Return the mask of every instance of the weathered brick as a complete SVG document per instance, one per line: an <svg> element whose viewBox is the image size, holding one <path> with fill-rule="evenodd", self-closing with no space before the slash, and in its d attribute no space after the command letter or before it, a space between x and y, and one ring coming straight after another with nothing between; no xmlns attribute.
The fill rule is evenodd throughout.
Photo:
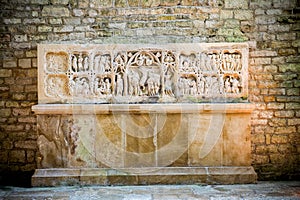
<svg viewBox="0 0 300 200"><path fill-rule="evenodd" d="M42 10L42 16L48 17L46 16L55 17L59 16L62 17L68 17L70 14L69 10L67 9L69 8L64 7L50 6L46 5L48 6L44 6Z"/></svg>
<svg viewBox="0 0 300 200"><path fill-rule="evenodd" d="M291 126L296 125L300 125L300 118L294 118L292 119L288 119L288 125Z"/></svg>
<svg viewBox="0 0 300 200"><path fill-rule="evenodd" d="M79 17L84 15L84 11L81 9L73 9L73 12L74 16Z"/></svg>
<svg viewBox="0 0 300 200"><path fill-rule="evenodd" d="M267 58L263 57L264 58L254 58L250 59L250 64L258 65L271 64L271 58Z"/></svg>
<svg viewBox="0 0 300 200"><path fill-rule="evenodd" d="M7 101L5 105L6 105L7 108L15 107L19 107L19 103L16 101Z"/></svg>
<svg viewBox="0 0 300 200"><path fill-rule="evenodd" d="M295 133L296 131L296 127L294 126L286 126L282 127L276 127L275 133L276 132L278 134L286 134Z"/></svg>
<svg viewBox="0 0 300 200"><path fill-rule="evenodd" d="M276 144L283 144L288 142L288 136L286 135L272 135L271 143Z"/></svg>
<svg viewBox="0 0 300 200"><path fill-rule="evenodd" d="M221 10L220 13L220 19L228 19L233 18L233 11L231 10Z"/></svg>
<svg viewBox="0 0 300 200"><path fill-rule="evenodd" d="M270 24L274 24L276 21L276 17L274 16L270 16L262 15L260 16L256 16L255 19L256 24L262 25L267 24L267 25Z"/></svg>
<svg viewBox="0 0 300 200"><path fill-rule="evenodd" d="M254 119L256 120L252 120L251 123L253 125L267 125L268 121L267 119Z"/></svg>
<svg viewBox="0 0 300 200"><path fill-rule="evenodd" d="M274 114L274 112L272 111L262 111L259 113L259 117L263 119L266 118L272 118Z"/></svg>
<svg viewBox="0 0 300 200"><path fill-rule="evenodd" d="M9 117L11 114L11 109L7 108L1 108L0 111L0 116L3 117Z"/></svg>
<svg viewBox="0 0 300 200"><path fill-rule="evenodd" d="M277 81L283 81L294 80L292 79L297 78L297 74L277 74L279 75L274 75L274 80Z"/></svg>
<svg viewBox="0 0 300 200"><path fill-rule="evenodd" d="M37 57L37 50L29 50L25 52L26 56L27 57L31 57L29 58L33 57Z"/></svg>
<svg viewBox="0 0 300 200"><path fill-rule="evenodd" d="M5 19L3 20L4 24L20 24L21 23L21 19L17 18L8 18L10 19Z"/></svg>
<svg viewBox="0 0 300 200"><path fill-rule="evenodd" d="M263 97L264 101L265 102L274 102L276 100L275 96L265 96Z"/></svg>
<svg viewBox="0 0 300 200"><path fill-rule="evenodd" d="M15 60L3 60L3 68L13 68L17 67L17 61Z"/></svg>
<svg viewBox="0 0 300 200"><path fill-rule="evenodd" d="M63 20L65 25L80 25L81 23L81 19L79 18L66 18Z"/></svg>
<svg viewBox="0 0 300 200"><path fill-rule="evenodd" d="M279 154L280 153L276 154L272 154L270 155L270 159L271 163L278 165L278 164L282 164L286 162L286 158L284 154Z"/></svg>
<svg viewBox="0 0 300 200"><path fill-rule="evenodd" d="M36 141L30 140L26 140L28 141L16 141L14 144L16 148L29 149L36 149L37 147Z"/></svg>
<svg viewBox="0 0 300 200"><path fill-rule="evenodd" d="M300 103L286 103L286 109L300 109Z"/></svg>
<svg viewBox="0 0 300 200"><path fill-rule="evenodd" d="M290 25L279 24L275 24L273 25L269 25L268 27L268 31L271 32L275 33L282 32L289 32L290 28Z"/></svg>
<svg viewBox="0 0 300 200"><path fill-rule="evenodd" d="M55 4L60 5L67 5L69 2L69 0L51 0L51 2L53 5L57 5Z"/></svg>
<svg viewBox="0 0 300 200"><path fill-rule="evenodd" d="M266 9L266 14L269 15L279 15L283 12L282 11L281 9L268 9L267 11Z"/></svg>
<svg viewBox="0 0 300 200"><path fill-rule="evenodd" d="M251 137L253 143L258 144L264 144L265 142L265 136L262 134L256 134L252 135L252 139Z"/></svg>
<svg viewBox="0 0 300 200"><path fill-rule="evenodd" d="M12 75L12 70L10 69L0 69L0 78L7 77L11 77Z"/></svg>
<svg viewBox="0 0 300 200"><path fill-rule="evenodd" d="M291 88L287 89L287 95L290 96L299 96L300 94L300 89L298 88Z"/></svg>
<svg viewBox="0 0 300 200"><path fill-rule="evenodd" d="M278 103L272 102L267 104L267 109L284 109L285 105L284 103Z"/></svg>
<svg viewBox="0 0 300 200"><path fill-rule="evenodd" d="M277 40L281 41L282 40L295 40L296 38L296 33L279 33L281 34L277 34L277 37L276 35Z"/></svg>
<svg viewBox="0 0 300 200"><path fill-rule="evenodd" d="M275 117L285 117L283 118L289 117L293 117L294 115L294 111L292 110L285 110L283 111L275 111L274 113Z"/></svg>
<svg viewBox="0 0 300 200"><path fill-rule="evenodd" d="M31 68L31 59L29 58L25 58L27 59L19 59L18 62L18 66L22 68Z"/></svg>
<svg viewBox="0 0 300 200"><path fill-rule="evenodd" d="M283 48L287 48L291 47L291 43L286 41L271 41L270 46L272 49L276 49L279 48L277 49Z"/></svg>
<svg viewBox="0 0 300 200"><path fill-rule="evenodd" d="M287 48L285 49L283 48L278 50L278 55L283 56L296 55L297 53L296 49L291 48Z"/></svg>
<svg viewBox="0 0 300 200"><path fill-rule="evenodd" d="M254 154L253 157L254 162L257 164L262 164L269 163L269 157L266 155L258 155Z"/></svg>
<svg viewBox="0 0 300 200"><path fill-rule="evenodd" d="M279 65L279 72L293 72L300 73L300 71L299 64L294 63L291 63L287 64Z"/></svg>
<svg viewBox="0 0 300 200"><path fill-rule="evenodd" d="M266 65L265 67L264 65L264 70L262 71L272 73L277 73L278 69L279 68L275 65Z"/></svg>
<svg viewBox="0 0 300 200"><path fill-rule="evenodd" d="M36 117L32 117L28 116L30 117L20 117L18 118L18 122L25 123L36 123Z"/></svg>
<svg viewBox="0 0 300 200"><path fill-rule="evenodd" d="M271 118L268 124L270 126L275 127L282 126L286 126L287 122L288 121L284 118Z"/></svg>
<svg viewBox="0 0 300 200"><path fill-rule="evenodd" d="M279 85L275 82L273 81L264 81L260 80L262 81L258 81L258 88L262 88L260 89L267 88L275 88ZM272 93L268 93L271 94L272 96Z"/></svg>
<svg viewBox="0 0 300 200"><path fill-rule="evenodd" d="M31 109L29 108L13 108L13 112L12 112L14 116L25 116L30 114L31 113Z"/></svg>
<svg viewBox="0 0 300 200"><path fill-rule="evenodd" d="M280 56L276 56L278 57L273 57L272 60L272 64L284 64L285 62L286 57Z"/></svg>
<svg viewBox="0 0 300 200"><path fill-rule="evenodd" d="M49 21L50 24L57 25L63 24L63 22L61 18L50 18Z"/></svg>
<svg viewBox="0 0 300 200"><path fill-rule="evenodd" d="M251 51L250 53L250 57L272 57L277 56L277 52L276 51L268 50L258 50L256 51Z"/></svg>
<svg viewBox="0 0 300 200"><path fill-rule="evenodd" d="M252 20L253 18L253 11L251 10L246 10L238 9L240 10L235 10L234 13L234 18L240 20Z"/></svg>
<svg viewBox="0 0 300 200"><path fill-rule="evenodd" d="M52 28L53 29L51 26L43 25L42 26L38 26L38 32L52 32Z"/></svg>
<svg viewBox="0 0 300 200"><path fill-rule="evenodd" d="M9 152L9 161L13 163L25 163L26 159L25 151L23 150L13 150Z"/></svg>
<svg viewBox="0 0 300 200"><path fill-rule="evenodd" d="M248 7L248 2L243 0L234 0L236 1L229 0L225 0L225 8L233 8L237 9L238 8L243 9L247 9Z"/></svg>

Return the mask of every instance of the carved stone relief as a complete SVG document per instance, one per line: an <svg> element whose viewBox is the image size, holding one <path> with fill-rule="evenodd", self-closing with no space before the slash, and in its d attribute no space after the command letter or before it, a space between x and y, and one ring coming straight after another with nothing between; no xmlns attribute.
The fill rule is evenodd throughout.
<svg viewBox="0 0 300 200"><path fill-rule="evenodd" d="M247 99L248 63L248 51L247 44L226 43L224 44L186 44L152 45L93 45L89 46L73 45L39 45L39 66L46 66L39 70L39 79L43 81L39 86L39 99L41 103L63 102L70 103L141 103L164 102L201 102L213 99Z"/></svg>

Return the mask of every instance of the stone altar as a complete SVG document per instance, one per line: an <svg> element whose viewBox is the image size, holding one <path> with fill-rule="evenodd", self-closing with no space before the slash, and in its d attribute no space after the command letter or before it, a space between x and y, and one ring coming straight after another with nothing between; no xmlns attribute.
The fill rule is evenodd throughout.
<svg viewBox="0 0 300 200"><path fill-rule="evenodd" d="M202 183L217 184L252 183L256 181L256 174L251 165L250 116L253 106L248 103L248 47L247 43L185 44L91 44L85 45L75 44L38 44L38 105L33 106L33 111L37 114L38 136L38 168L32 178L32 186L81 185L99 184L103 185L144 184L183 184Z"/></svg>

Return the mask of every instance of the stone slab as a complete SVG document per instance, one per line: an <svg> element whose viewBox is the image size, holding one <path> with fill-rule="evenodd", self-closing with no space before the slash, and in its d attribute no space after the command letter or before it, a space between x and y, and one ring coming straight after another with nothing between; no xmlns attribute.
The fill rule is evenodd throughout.
<svg viewBox="0 0 300 200"><path fill-rule="evenodd" d="M116 169L106 168L100 169L96 168L84 169L86 168L78 169L66 169L62 168L58 169L53 168L47 169L37 169L32 177L32 186L54 186L77 185L142 185L165 184L239 184L256 183L258 177L252 167L233 166L231 167L172 167L158 168L154 167L148 168L124 168Z"/></svg>
<svg viewBox="0 0 300 200"><path fill-rule="evenodd" d="M248 99L248 43L170 43L168 44L46 44L38 44L38 99L39 103L111 103L185 103L190 102L194 103L211 102L242 102Z"/></svg>

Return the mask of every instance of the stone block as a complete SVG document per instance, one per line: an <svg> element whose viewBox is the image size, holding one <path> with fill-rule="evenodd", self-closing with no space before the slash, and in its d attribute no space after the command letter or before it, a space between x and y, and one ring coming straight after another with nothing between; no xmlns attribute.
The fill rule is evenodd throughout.
<svg viewBox="0 0 300 200"><path fill-rule="evenodd" d="M299 109L300 109L300 103L286 103L286 109L296 109L294 110Z"/></svg>
<svg viewBox="0 0 300 200"><path fill-rule="evenodd" d="M286 134L295 133L296 131L296 127L294 126L287 126L283 127L276 127L275 133L276 132L278 134Z"/></svg>
<svg viewBox="0 0 300 200"><path fill-rule="evenodd" d="M279 103L271 102L267 104L267 109L284 109L285 105L284 103Z"/></svg>
<svg viewBox="0 0 300 200"><path fill-rule="evenodd" d="M25 151L23 150L11 150L9 153L9 161L12 163L25 163L26 159Z"/></svg>
<svg viewBox="0 0 300 200"><path fill-rule="evenodd" d="M91 0L90 5L90 7L95 8L110 7L112 7L112 0Z"/></svg>
<svg viewBox="0 0 300 200"><path fill-rule="evenodd" d="M233 11L231 10L221 10L220 13L220 19L223 19L224 20L233 18Z"/></svg>
<svg viewBox="0 0 300 200"><path fill-rule="evenodd" d="M12 76L12 70L10 69L0 69L0 76L1 78L10 77Z"/></svg>
<svg viewBox="0 0 300 200"><path fill-rule="evenodd" d="M289 49L279 49L278 51L278 55L282 56L286 56L295 55L297 54L297 50L295 49L287 48Z"/></svg>
<svg viewBox="0 0 300 200"><path fill-rule="evenodd" d="M65 17L69 17L70 15L69 9L65 7L51 6L50 6L46 5L48 6L44 6L42 10L42 16L47 17L58 17L56 16Z"/></svg>
<svg viewBox="0 0 300 200"><path fill-rule="evenodd" d="M31 68L31 59L29 58L25 58L27 59L19 59L18 62L18 66L21 68Z"/></svg>
<svg viewBox="0 0 300 200"><path fill-rule="evenodd" d="M21 19L17 18L13 18L7 19L7 18L3 20L4 24L9 24L7 25L12 24L20 24L21 23Z"/></svg>
<svg viewBox="0 0 300 200"><path fill-rule="evenodd" d="M3 60L3 68L13 68L17 67L17 63L16 60Z"/></svg>
<svg viewBox="0 0 300 200"><path fill-rule="evenodd" d="M3 117L9 117L11 114L11 109L7 108L1 108L0 111L0 116Z"/></svg>
<svg viewBox="0 0 300 200"><path fill-rule="evenodd" d="M52 29L54 29L50 26L44 25L40 25L42 26L38 26L38 32L52 32Z"/></svg>
<svg viewBox="0 0 300 200"><path fill-rule="evenodd" d="M300 125L300 118L294 118L292 119L288 119L287 122L288 120L288 125L291 126L296 125Z"/></svg>
<svg viewBox="0 0 300 200"><path fill-rule="evenodd" d="M299 73L300 71L299 65L295 63L291 63L287 64L279 65L279 72L292 72Z"/></svg>
<svg viewBox="0 0 300 200"><path fill-rule="evenodd" d="M51 2L53 5L57 5L55 4L60 5L67 5L68 4L70 0L51 0Z"/></svg>
<svg viewBox="0 0 300 200"><path fill-rule="evenodd" d="M73 12L74 16L79 17L84 15L84 11L81 9L73 9Z"/></svg>
<svg viewBox="0 0 300 200"><path fill-rule="evenodd" d="M286 110L282 111L275 111L274 114L276 117L285 117L283 118L293 117L294 115L294 111L292 110Z"/></svg>
<svg viewBox="0 0 300 200"><path fill-rule="evenodd" d="M234 13L234 18L240 20L253 20L253 11L251 10L244 10L238 9L240 10L235 10Z"/></svg>
<svg viewBox="0 0 300 200"><path fill-rule="evenodd" d="M248 7L248 2L243 0L237 0L233 1L229 0L225 0L225 8L228 9L247 9Z"/></svg>

